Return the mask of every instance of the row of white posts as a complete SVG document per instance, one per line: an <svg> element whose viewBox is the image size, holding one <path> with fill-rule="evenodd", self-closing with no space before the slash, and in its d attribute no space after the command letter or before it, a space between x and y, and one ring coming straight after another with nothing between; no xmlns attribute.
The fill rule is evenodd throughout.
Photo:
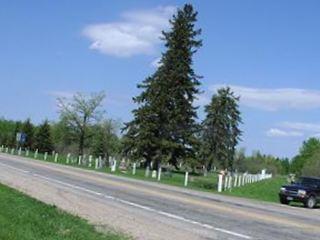
<svg viewBox="0 0 320 240"><path fill-rule="evenodd" d="M93 167L93 162L94 164L95 169L101 168L102 166L102 157L96 158L94 162L93 160L93 156L91 154L88 159L88 167ZM0 148L0 152L9 153L13 155L17 153L18 156L22 156L22 151L23 153L21 146L16 153L16 149L14 148L9 149L9 148L2 145ZM70 153L68 153L66 159L66 164L71 164L76 162L74 158L72 158ZM83 165L84 162L86 162L86 157L85 155L83 156L79 156L78 159L78 165ZM53 151L52 154L55 163L56 162L57 163L59 159L59 154ZM47 162L48 156L48 152L43 153L43 160ZM39 155L38 149L36 149L34 153L33 158L38 159L38 155ZM31 151L27 150L25 152L25 156L29 158L30 152ZM112 171L115 171L116 165L116 161L114 161L114 165L112 167Z"/></svg>
<svg viewBox="0 0 320 240"><path fill-rule="evenodd" d="M250 174L246 173L242 174L226 175L219 174L218 179L218 192L220 192L243 186L249 184L272 178L272 174L266 174L266 170L262 170L261 173L257 174Z"/></svg>

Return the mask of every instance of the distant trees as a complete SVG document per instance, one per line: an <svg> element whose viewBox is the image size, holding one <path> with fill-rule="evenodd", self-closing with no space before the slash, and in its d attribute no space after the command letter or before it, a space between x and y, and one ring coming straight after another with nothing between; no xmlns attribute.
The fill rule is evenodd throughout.
<svg viewBox="0 0 320 240"><path fill-rule="evenodd" d="M218 89L217 94L213 95L209 105L205 106L206 117L202 124L202 157L205 158L207 169L210 170L214 164L226 169L232 170L233 168L234 157L237 145L240 139L241 133L239 126L241 122L241 118L238 104L239 98L235 96L229 87Z"/></svg>
<svg viewBox="0 0 320 240"><path fill-rule="evenodd" d="M34 149L38 149L40 153L41 151L42 153L46 152L51 152L54 150L54 146L52 140L51 132L51 128L48 121L46 119L37 129L35 133L34 140Z"/></svg>
<svg viewBox="0 0 320 240"><path fill-rule="evenodd" d="M93 126L91 131L93 136L92 138L91 149L91 153L96 157L101 157L107 160L110 156L114 156L119 154L121 145L120 140L116 133L117 129L117 125L114 121L110 120L104 120Z"/></svg>
<svg viewBox="0 0 320 240"><path fill-rule="evenodd" d="M127 123L124 129L126 133L124 138L125 146L124 152L134 158L144 158L148 165L153 162L156 169L162 163L169 163L177 167L179 162L185 162L190 158L194 158L195 153L193 146L198 142L196 135L198 128L195 120L197 119L196 109L193 105L193 101L199 92L198 87L200 85L199 78L195 73L192 67L193 63L193 55L202 44L198 37L201 33L201 29L195 29L195 24L197 20L197 12L193 9L192 5L186 4L181 10L180 8L170 21L171 29L167 32L163 32L163 39L165 43L166 50L161 59L159 68L152 76L143 81L138 87L143 90L139 96L134 98L134 102L138 104L138 108L133 111L134 118L131 122Z"/></svg>
<svg viewBox="0 0 320 240"><path fill-rule="evenodd" d="M100 108L105 96L104 91L99 93L94 93L90 95L86 95L81 93L76 93L70 101L64 98L58 98L58 100L60 111L60 118L66 125L76 138L78 142L78 154L83 155L85 145L85 141L91 136L88 133L88 129L90 125L100 120L104 112Z"/></svg>
<svg viewBox="0 0 320 240"><path fill-rule="evenodd" d="M309 175L320 176L320 172L319 167L320 161L318 157L320 156L320 140L317 138L311 138L306 141L304 141L298 155L293 158L290 169L293 172L299 175Z"/></svg>
<svg viewBox="0 0 320 240"><path fill-rule="evenodd" d="M8 120L1 118L0 121L0 145L4 145L12 147L13 146L15 146L15 141L16 137L15 134L16 126L16 122Z"/></svg>

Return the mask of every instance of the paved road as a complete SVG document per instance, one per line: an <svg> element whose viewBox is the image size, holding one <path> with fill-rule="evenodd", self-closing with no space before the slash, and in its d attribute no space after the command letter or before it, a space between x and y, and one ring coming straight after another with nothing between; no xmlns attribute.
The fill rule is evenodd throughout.
<svg viewBox="0 0 320 240"><path fill-rule="evenodd" d="M37 161L4 154L0 154L0 182L16 188L38 199L58 206L63 209L86 218L102 230L113 228L127 233L137 239L172 239L176 240L213 239L274 239L289 240L297 239L320 240L320 209L311 210L298 207L282 206L278 204L273 204L206 193L153 183L140 181L51 163Z"/></svg>

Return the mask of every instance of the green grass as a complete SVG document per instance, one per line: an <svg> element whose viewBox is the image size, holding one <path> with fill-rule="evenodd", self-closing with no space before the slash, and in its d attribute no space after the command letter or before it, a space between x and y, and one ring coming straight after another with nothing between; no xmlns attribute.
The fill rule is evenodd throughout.
<svg viewBox="0 0 320 240"><path fill-rule="evenodd" d="M78 217L73 216L62 211L53 206L46 205L19 192L10 188L0 184L0 239L7 240L90 240L123 240L128 238L111 233L104 234L96 231L92 225L90 225L84 220Z"/></svg>
<svg viewBox="0 0 320 240"><path fill-rule="evenodd" d="M281 186L285 184L286 184L286 178L284 177L274 177L274 178L254 183L250 184L237 188L235 188L230 191L222 192L226 195L230 195L240 197L255 199L264 201L273 202L279 202L278 195Z"/></svg>

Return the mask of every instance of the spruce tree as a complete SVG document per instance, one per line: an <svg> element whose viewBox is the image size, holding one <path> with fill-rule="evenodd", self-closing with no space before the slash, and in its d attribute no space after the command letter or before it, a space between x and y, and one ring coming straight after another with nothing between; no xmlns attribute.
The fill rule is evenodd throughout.
<svg viewBox="0 0 320 240"><path fill-rule="evenodd" d="M198 129L196 122L197 114L193 102L199 92L199 76L196 75L193 69L193 55L202 44L197 38L201 31L194 28L197 20L197 12L194 11L192 5L186 4L182 9L178 9L177 12L170 21L171 29L167 32L163 32L162 39L165 43L166 50L162 55L159 68L152 76L147 78L142 84L138 85L143 92L133 100L139 107L133 111L134 119L124 127L126 131L125 140L126 152L137 158L143 158L149 163L154 160L156 168L162 162L168 162L177 167L178 163L194 157L194 146L197 142L196 133Z"/></svg>
<svg viewBox="0 0 320 240"><path fill-rule="evenodd" d="M205 106L206 117L202 124L202 149L203 157L206 159L208 171L211 169L213 164L218 164L221 168L232 170L236 147L240 139L241 133L239 126L241 122L241 118L238 103L240 97L236 97L229 87L225 88L222 88L217 91L217 94L213 95L210 105Z"/></svg>
<svg viewBox="0 0 320 240"><path fill-rule="evenodd" d="M22 127L22 131L26 136L25 142L24 142L22 146L25 148L31 149L33 147L34 139L34 125L32 124L30 119L29 118L23 123Z"/></svg>
<svg viewBox="0 0 320 240"><path fill-rule="evenodd" d="M35 134L35 139L34 148L40 150L38 151L43 153L46 152L51 152L54 150L54 146L52 141L51 132L51 128L48 121L46 119L38 128Z"/></svg>

